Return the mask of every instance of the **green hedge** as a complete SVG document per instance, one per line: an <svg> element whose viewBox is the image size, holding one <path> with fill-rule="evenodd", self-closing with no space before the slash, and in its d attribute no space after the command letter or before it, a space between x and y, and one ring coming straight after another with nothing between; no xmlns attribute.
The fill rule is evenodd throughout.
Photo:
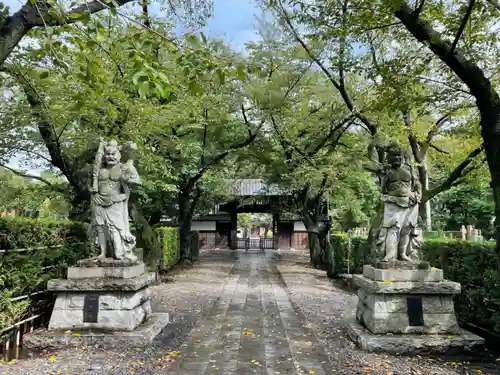
<svg viewBox="0 0 500 375"><path fill-rule="evenodd" d="M432 265L443 269L445 278L461 283L462 293L455 298L455 305L458 316L465 321L471 322L485 328L500 332L500 257L495 250L495 243L484 241L485 242L440 239L426 240L420 249L422 259L428 260Z"/></svg>
<svg viewBox="0 0 500 375"><path fill-rule="evenodd" d="M12 297L30 294L36 291L44 290L49 279L60 277L64 277L67 266L75 264L77 260L91 255L91 248L88 241L89 228L86 224L78 222L45 220L18 218L0 218L0 250L4 250L0 254L0 331L18 321L25 313L31 301L27 300L12 302ZM17 249L29 249L26 251L14 251Z"/></svg>
<svg viewBox="0 0 500 375"><path fill-rule="evenodd" d="M366 240L366 237L351 237L349 241L348 233L334 233L331 238L331 242L334 250L335 264L335 274L349 273L353 274L362 273L363 265L370 262L370 256Z"/></svg>
<svg viewBox="0 0 500 375"><path fill-rule="evenodd" d="M160 266L160 270L164 271L168 270L178 263L180 258L180 250L179 229L171 227L158 227L156 231L159 237L159 242L162 247L162 257Z"/></svg>
<svg viewBox="0 0 500 375"><path fill-rule="evenodd" d="M459 318L486 328L500 332L500 255L495 252L495 243L484 241L465 241L442 238L440 239L427 239L419 250L421 259L429 261L431 265L443 269L445 278L460 283L462 287L462 294L455 298L455 307ZM367 240L364 236L351 238L351 247L349 256L349 243L347 234L333 234L332 239L334 246L336 262L336 274L347 273L349 264L349 273L362 273L362 265L371 262Z"/></svg>

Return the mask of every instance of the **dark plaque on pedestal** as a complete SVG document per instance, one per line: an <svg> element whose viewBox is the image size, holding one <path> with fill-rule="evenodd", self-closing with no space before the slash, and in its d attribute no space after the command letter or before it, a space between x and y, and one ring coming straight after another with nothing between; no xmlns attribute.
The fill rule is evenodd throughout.
<svg viewBox="0 0 500 375"><path fill-rule="evenodd" d="M99 296L97 295L86 295L84 301L83 318L83 322L95 323L98 321L99 303Z"/></svg>
<svg viewBox="0 0 500 375"><path fill-rule="evenodd" d="M424 324L423 314L422 301L422 297L415 297L407 297L407 312L410 326L423 326Z"/></svg>

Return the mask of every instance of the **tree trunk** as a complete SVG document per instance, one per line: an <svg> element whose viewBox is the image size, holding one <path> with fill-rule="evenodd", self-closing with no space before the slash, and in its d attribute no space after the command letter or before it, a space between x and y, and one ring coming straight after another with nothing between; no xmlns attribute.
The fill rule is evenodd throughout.
<svg viewBox="0 0 500 375"><path fill-rule="evenodd" d="M308 235L308 241L310 256L310 261L312 266L318 268L323 269L324 267L323 263L323 259L320 236L317 231L317 228L306 227Z"/></svg>
<svg viewBox="0 0 500 375"><path fill-rule="evenodd" d="M5 22L0 26L0 65L2 65L9 55L33 26L29 20L29 14L33 14L33 6L29 1L16 13L6 18Z"/></svg>
<svg viewBox="0 0 500 375"><path fill-rule="evenodd" d="M486 155L491 175L491 187L493 191L493 195L495 204L495 214L496 218L495 225L496 248L498 253L500 253L500 102L494 107L487 108L480 111L481 119L481 123L482 127L481 132L484 142Z"/></svg>
<svg viewBox="0 0 500 375"><path fill-rule="evenodd" d="M179 201L178 203L179 207L179 227L180 249L180 262L190 262L191 258L190 234L191 230L192 220L192 210L191 203L190 194L184 190L181 190L178 197Z"/></svg>
<svg viewBox="0 0 500 375"><path fill-rule="evenodd" d="M424 44L456 74L469 89L471 93L476 99L476 104L480 112L481 133L491 176L491 183L495 204L495 214L497 218L495 226L496 238L496 250L500 254L500 97L482 69L473 61L469 59L457 50L455 45L442 38L441 34L433 28L431 24L420 18L413 8L406 2L400 2L393 10L394 14L417 40Z"/></svg>
<svg viewBox="0 0 500 375"><path fill-rule="evenodd" d="M143 253L144 261L147 265L156 270L158 269L161 261L162 253L162 249L158 241L158 238L154 230L143 214L141 209L134 196L133 195L129 201L129 213L135 227L136 245L137 248L143 248Z"/></svg>
<svg viewBox="0 0 500 375"><path fill-rule="evenodd" d="M79 221L90 222L91 215L90 202L90 196L88 191L85 192L81 191L76 191L70 201L71 207L69 215L69 219ZM75 191L75 187L71 186L71 190Z"/></svg>

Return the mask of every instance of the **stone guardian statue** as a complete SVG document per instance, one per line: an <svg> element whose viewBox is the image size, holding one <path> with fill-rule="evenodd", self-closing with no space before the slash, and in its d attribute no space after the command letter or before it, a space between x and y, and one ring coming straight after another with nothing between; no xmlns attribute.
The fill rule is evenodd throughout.
<svg viewBox="0 0 500 375"><path fill-rule="evenodd" d="M100 251L99 260L109 257L120 260L127 259L134 263L138 258L132 253L135 246L135 237L130 233L128 203L131 187L140 184L140 179L133 163L137 148L134 143L128 142L121 148L114 139L108 142L101 141L96 155L93 173L92 186L90 186L92 210L92 225L96 229ZM124 152L125 160L122 164L120 149Z"/></svg>
<svg viewBox="0 0 500 375"><path fill-rule="evenodd" d="M416 248L421 242L421 233L417 228L417 222L422 191L420 183L413 167L410 155L395 142L385 145L375 141L369 147L370 164L366 168L377 175L381 193L381 209L384 213L380 215L376 224L372 223L372 235L379 253L384 255L381 261L385 262L394 260L411 261L416 257Z"/></svg>

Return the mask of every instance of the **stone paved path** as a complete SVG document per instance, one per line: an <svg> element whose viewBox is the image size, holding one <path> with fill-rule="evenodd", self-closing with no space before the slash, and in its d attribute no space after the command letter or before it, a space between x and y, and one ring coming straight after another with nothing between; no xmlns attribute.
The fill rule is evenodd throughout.
<svg viewBox="0 0 500 375"><path fill-rule="evenodd" d="M464 359L405 357L366 353L355 348L352 342L347 339L343 325L344 317L355 309L356 297L340 288L321 271L308 267L307 252L283 252L250 253L228 251L213 251L202 254L200 262L191 268L173 270L170 276L171 281L152 287L153 310L171 312L173 320L154 341L150 347L128 351L104 350L97 348L79 348L55 352L35 353L32 357L19 360L13 365L0 365L0 374L42 375L47 374L94 375L222 375L227 374L250 375L310 374L323 375L329 374L342 375L362 374L379 375L417 375L500 374L495 356L486 363L483 354L474 367Z"/></svg>
<svg viewBox="0 0 500 375"><path fill-rule="evenodd" d="M184 356L173 369L176 375L242 374L288 374L300 372L321 375L332 373L323 367L328 361L322 350L317 350L314 336L304 327L304 323L293 308L275 266L270 260L270 255L256 254L249 253L240 257L221 294L209 313L203 318L191 332L183 346Z"/></svg>

